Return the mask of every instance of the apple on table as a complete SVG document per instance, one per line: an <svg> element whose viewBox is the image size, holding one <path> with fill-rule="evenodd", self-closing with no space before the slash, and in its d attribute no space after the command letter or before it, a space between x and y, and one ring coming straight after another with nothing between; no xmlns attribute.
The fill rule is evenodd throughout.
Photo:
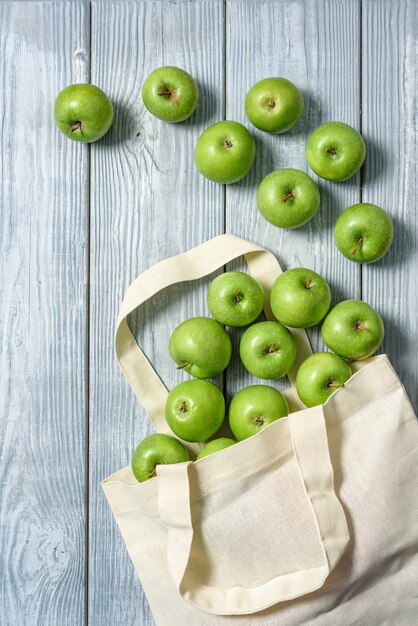
<svg viewBox="0 0 418 626"><path fill-rule="evenodd" d="M260 80L252 86L247 95L245 101L245 113L254 126L261 130L272 133L282 133L291 129L297 122L303 113L304 105L303 98L298 88L290 81L284 78L278 77L271 77Z"/></svg>
<svg viewBox="0 0 418 626"><path fill-rule="evenodd" d="M312 270L305 268L294 268L286 271L277 278L273 284L270 295L270 302L272 311L277 320L287 326L298 328L305 328L318 324L324 317L330 308L331 300L331 294L329 286L321 276Z"/></svg>
<svg viewBox="0 0 418 626"><path fill-rule="evenodd" d="M195 317L184 321L174 329L169 340L169 351L172 358L177 364L177 369L182 369L194 377L204 379L216 376L226 368L231 358L232 348L230 337L221 324L208 317Z"/></svg>
<svg viewBox="0 0 418 626"><path fill-rule="evenodd" d="M235 121L226 120L211 125L202 133L197 142L195 150L195 163L200 173L208 179L217 183L228 184L237 182L247 175L253 165L256 151L254 139L248 130L241 124Z"/></svg>
<svg viewBox="0 0 418 626"><path fill-rule="evenodd" d="M246 369L252 374L262 379L276 379L286 375L295 363L297 352L297 348L295 339L292 334L286 327L279 323L274 321L265 321L254 324L247 329L241 338L239 351L242 362Z"/></svg>
<svg viewBox="0 0 418 626"><path fill-rule="evenodd" d="M261 213L269 222L278 227L291 229L300 227L311 219L316 213L320 204L320 194L317 186L310 176L301 170L289 168L275 171L268 174L262 181L257 190L257 204Z"/></svg>
<svg viewBox="0 0 418 626"><path fill-rule="evenodd" d="M192 115L196 108L198 101L199 93L197 84L193 77L183 69L173 66L164 66L156 69L147 76L142 88L142 97L145 105L149 112L159 119L167 122L176 123L186 120Z"/></svg>
<svg viewBox="0 0 418 626"><path fill-rule="evenodd" d="M325 179L333 181L343 181L351 177L359 170L363 163L366 155L366 148L364 140L359 132L347 124L337 121L333 121L324 124L314 130L308 139L306 147L306 155L309 165L316 174Z"/></svg>
<svg viewBox="0 0 418 626"><path fill-rule="evenodd" d="M391 219L385 211L376 205L368 203L358 203L347 208L341 213L336 222L334 229L334 236L336 245L339 251L348 259L359 263L372 263L382 258L388 252L393 240L393 224Z"/></svg>
<svg viewBox="0 0 418 626"><path fill-rule="evenodd" d="M73 140L86 143L94 142L104 136L111 126L113 119L113 106L107 95L97 86L90 84L73 84L63 89L57 96L54 107L54 117L59 130L67 137Z"/></svg>
<svg viewBox="0 0 418 626"><path fill-rule="evenodd" d="M264 291L260 284L251 276L243 272L233 271L222 273L212 281L208 289L207 298L207 302L210 313L216 320L222 324L234 327L238 327L250 324L259 316L263 309L264 305Z"/></svg>
<svg viewBox="0 0 418 626"><path fill-rule="evenodd" d="M347 300L339 303L329 312L322 325L321 334L324 342L334 353L351 360L361 360L372 356L380 346L384 338L384 326L381 316L368 304L359 300Z"/></svg>

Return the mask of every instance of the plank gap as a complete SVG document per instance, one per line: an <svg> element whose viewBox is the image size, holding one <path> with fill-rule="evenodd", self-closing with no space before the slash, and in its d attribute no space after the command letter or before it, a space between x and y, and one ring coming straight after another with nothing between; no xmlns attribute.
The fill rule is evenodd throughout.
<svg viewBox="0 0 418 626"><path fill-rule="evenodd" d="M89 561L90 557L89 546L89 530L90 520L89 516L90 498L90 403L90 370L91 358L90 351L90 304L91 262L91 235L90 231L91 219L91 144L88 144L87 157L87 267L86 308L87 306L86 321L86 414L85 437L85 460L86 466L85 471L86 475L85 480L85 507L86 505L85 517L85 625L88 626L89 618ZM92 42L92 2L89 0L88 57L88 80L91 84Z"/></svg>
<svg viewBox="0 0 418 626"><path fill-rule="evenodd" d="M362 84L363 80L362 75L362 65L363 43L363 7L362 0L359 0L359 103L360 107L359 112L359 131L362 136L363 134L363 88ZM359 178L359 202L363 203L363 165L360 169ZM363 300L363 264L361 264L359 270L359 281L360 299ZM367 145L366 147L366 153L367 151Z"/></svg>

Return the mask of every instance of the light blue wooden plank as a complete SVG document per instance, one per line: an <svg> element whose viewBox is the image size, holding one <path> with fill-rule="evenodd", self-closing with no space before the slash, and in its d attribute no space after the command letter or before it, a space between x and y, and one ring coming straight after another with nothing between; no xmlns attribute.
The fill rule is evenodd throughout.
<svg viewBox="0 0 418 626"><path fill-rule="evenodd" d="M0 482L2 491L0 517L0 623L4 626L77 626L83 623L85 606L85 473L87 217L87 148L68 141L55 128L52 111L56 94L67 84L88 78L88 2L74 2L1 2L0 7L0 80L2 95L0 99L1 170L0 201L1 220L0 239L1 260L0 383Z"/></svg>
<svg viewBox="0 0 418 626"><path fill-rule="evenodd" d="M323 2L319 0L275 1L258 1L242 2L231 0L227 3L227 67L226 72L227 94L227 118L235 119L245 124L255 136L257 147L256 165L243 181L226 188L226 230L249 238L273 251L278 257L284 269L299 266L313 268L327 279L331 287L334 303L344 298L360 298L360 269L339 254L333 243L333 225L341 210L359 200L360 179L358 175L346 182L336 184L319 179L307 166L305 151L307 137L319 124L332 120L341 120L359 129L360 121L359 4L356 0ZM273 170L294 167L308 172L318 183L321 195L321 206L316 216L305 226L291 231L277 228L267 222L260 214L256 205L256 189L263 177ZM244 97L254 82L270 76L282 76L291 80L302 90L305 100L305 113L294 129L282 135L271 135L255 129L244 114ZM235 359L227 374L229 395L245 385L261 382L245 372L238 355L239 333L235 342ZM315 350L324 350L318 327L308 330ZM286 380L269 383L279 387L287 386Z"/></svg>
<svg viewBox="0 0 418 626"><path fill-rule="evenodd" d="M393 247L379 263L363 267L363 298L381 312L386 327L386 336L383 349L389 356L407 389L415 409L418 410L418 329L417 325L418 293L417 273L418 265L418 231L416 183L418 179L417 39L418 25L418 6L415 0L402 0L395 2L363 2L363 53L362 57L363 77L363 104L362 125L368 148L363 180L363 201L375 203L388 211L394 220L395 234Z"/></svg>
<svg viewBox="0 0 418 626"><path fill-rule="evenodd" d="M108 92L116 106L115 123L109 135L91 149L91 332L90 455L90 522L89 625L145 626L154 622L99 484L100 480L128 463L135 444L152 431L147 416L137 403L114 360L113 335L118 306L130 281L156 261L189 248L223 231L223 189L201 178L193 164L194 145L199 135L207 125L223 117L223 2L98 2L92 4L92 80ZM177 371L168 354L168 337L175 325L192 314L200 314L204 308L204 287L184 286L180 290L170 289L143 309L147 326L140 331L145 351L170 387L186 375ZM202 96L198 109L190 120L182 124L168 125L153 118L144 108L140 95L143 80L156 66L177 65L189 71L198 81Z"/></svg>

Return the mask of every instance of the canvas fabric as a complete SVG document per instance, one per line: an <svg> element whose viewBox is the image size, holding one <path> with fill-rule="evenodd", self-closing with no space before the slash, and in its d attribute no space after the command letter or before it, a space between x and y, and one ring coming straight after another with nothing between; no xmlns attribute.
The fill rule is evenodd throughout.
<svg viewBox="0 0 418 626"><path fill-rule="evenodd" d="M157 477L139 484L128 465L101 483L146 594L157 626L215 626L219 625L272 626L305 624L319 626L383 625L410 626L418 622L418 434L416 417L401 383L385 355L353 364L354 376L321 407L304 408L293 388L297 367L311 352L305 331L293 329L298 345L298 359L288 378L292 386L285 392L291 410L288 417L281 418L254 436L196 462L157 466ZM116 355L125 375L158 431L171 434L164 417L164 406L168 391L134 339L125 317L160 290L177 282L201 278L243 254L254 277L261 282L267 297L272 284L281 271L275 257L261 247L231 235L222 235L188 252L155 265L139 277L128 290L119 315L115 339ZM187 444L193 456L198 450L198 444ZM265 312L269 320L272 316L267 304Z"/></svg>

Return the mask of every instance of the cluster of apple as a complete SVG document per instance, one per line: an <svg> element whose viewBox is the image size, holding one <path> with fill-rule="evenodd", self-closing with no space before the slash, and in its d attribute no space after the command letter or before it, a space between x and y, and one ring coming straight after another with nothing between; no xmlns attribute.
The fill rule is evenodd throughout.
<svg viewBox="0 0 418 626"><path fill-rule="evenodd" d="M238 122L226 120L213 124L202 133L195 148L195 163L201 174L212 181L225 184L237 182L249 173L254 161L256 149L254 140L248 129ZM300 170L288 168L271 172L260 182L256 197L259 210L268 221L280 228L297 228L309 221L316 213L320 204L319 188L309 175ZM345 257L358 263L369 263L378 260L388 251L393 239L393 224L386 212L375 204L361 203L344 209L336 222L334 232L336 246ZM366 151L364 139L355 129L344 123L335 121L323 124L310 135L307 142L306 155L309 165L318 176L333 181L343 181L354 175L364 162ZM104 92L92 84L75 84L63 89L56 99L54 113L57 126L66 136L77 141L90 142L100 139L110 128L113 118L112 103ZM245 100L245 112L252 124L263 131L279 134L290 130L302 116L304 105L302 95L296 86L287 79L273 77L260 80L250 89ZM184 121L195 112L199 96L198 87L193 77L181 68L166 66L155 70L146 78L142 90L144 105L156 118L173 123Z"/></svg>
<svg viewBox="0 0 418 626"><path fill-rule="evenodd" d="M225 418L225 399L218 387L207 379L218 375L228 366L232 351L231 340L224 327L249 326L241 338L240 355L243 365L253 375L265 381L285 376L295 364L297 353L296 341L289 328L307 328L323 321L321 332L324 342L332 352L316 353L305 360L297 371L296 386L299 397L307 407L324 403L335 390L344 385L353 372L347 360L360 360L372 355L381 344L384 334L383 320L374 309L362 301L349 300L341 302L331 309L330 287L321 276L309 269L295 267L277 277L270 294L270 307L277 321L254 322L264 308L264 291L255 279L243 272L228 272L216 278L209 287L207 302L212 317L196 317L183 322L171 333L169 351L177 366L195 378L177 385L168 395L165 411L168 426L177 437L187 442L205 442L198 459L253 435L274 421L288 414L287 400L279 391L267 385L252 385L239 391L231 400L228 415L230 429L236 439L221 437L208 441L217 433ZM248 129L238 122L225 120L211 125L199 137L195 150L195 163L200 173L213 182L227 184L236 182L248 174L254 162L256 150L254 139ZM268 174L259 184L256 200L261 214L274 225L283 228L298 228L315 216L320 204L319 188L309 175L297 169L282 169ZM393 223L385 211L373 204L360 203L345 209L336 221L334 232L336 245L343 255L354 262L369 263L378 260L388 251L393 239ZM360 169L366 156L366 146L361 134L344 122L324 123L309 136L306 147L306 158L313 171L322 178L336 182L348 179ZM55 103L54 116L59 128L66 136L78 141L91 142L101 138L110 127L113 119L112 103L104 92L94 85L70 85L59 93ZM302 95L296 86L287 79L275 77L262 80L253 85L245 98L245 112L251 123L262 131L278 134L288 131L302 116L304 105ZM199 95L196 80L182 69L166 65L153 71L144 82L142 96L146 108L159 119L175 123L189 118L196 109ZM158 463L171 463L189 460L189 452L178 439L165 434L154 434L142 441L135 450L132 461L133 473L140 482L154 476Z"/></svg>
<svg viewBox="0 0 418 626"><path fill-rule="evenodd" d="M237 182L247 175L253 164L256 152L255 141L246 127L235 121L226 120L213 124L202 133L197 142L194 155L196 165L200 173L210 180L224 184ZM320 203L319 188L309 175L299 169L287 168L269 173L261 182L257 191L257 204L261 214L271 223L280 228L297 228L309 221L317 213ZM378 206L367 203L360 203L344 209L337 221L334 231L336 246L345 257L358 263L369 263L378 260L388 251L393 239L393 224L386 212ZM323 124L309 136L306 147L306 157L311 168L320 177L333 181L343 181L354 175L360 168L366 156L366 145L360 133L345 123L333 121ZM297 87L286 78L272 77L258 81L249 91L245 100L245 112L252 125L263 131L276 134L284 133L293 127L301 117L304 107L303 98ZM145 80L142 92L144 104L151 113L158 118L170 122L183 121L192 115L198 103L198 87L193 78L182 69L168 66L156 69Z"/></svg>
<svg viewBox="0 0 418 626"><path fill-rule="evenodd" d="M297 370L296 389L303 403L309 407L324 403L338 388L343 387L353 373L347 360L362 360L373 354L381 344L384 334L383 322L379 314L365 302L352 300L341 302L329 311L331 304L331 294L329 286L319 274L306 268L293 268L280 275L273 284L270 294L270 306L276 321L256 321L265 306L263 288L254 278L244 272L227 272L220 275L210 284L207 295L208 308L212 317L197 317L186 320L174 329L169 339L169 351L178 368L189 373L194 379L181 382L172 389L167 398L165 409L166 420L173 433L182 440L190 442L206 442L218 432L225 418L225 399L219 388L207 379L217 376L228 366L232 352L231 339L224 327L247 327L241 338L239 352L244 367L253 375L264 380L278 379L287 374L296 362L297 346L290 328L305 328L318 324L324 319L321 331L324 342L333 352L319 352L307 358ZM252 436L276 420L288 414L289 409L285 397L273 387L258 383L241 389L231 400L228 413L229 427L236 440L229 437L218 437L205 444L198 455L198 459ZM132 458L132 468L135 476L141 482L155 475L157 464L189 461L189 453L180 441L168 435L155 434L145 438L137 447Z"/></svg>

